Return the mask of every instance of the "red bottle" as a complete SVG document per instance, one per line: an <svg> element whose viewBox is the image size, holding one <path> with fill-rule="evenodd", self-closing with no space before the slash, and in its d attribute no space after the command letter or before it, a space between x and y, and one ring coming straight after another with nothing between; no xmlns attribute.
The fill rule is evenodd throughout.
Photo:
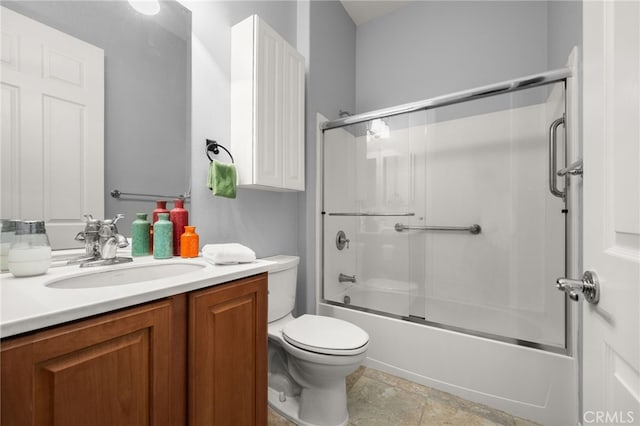
<svg viewBox="0 0 640 426"><path fill-rule="evenodd" d="M174 208L170 212L170 220L173 224L173 256L181 256L181 237L185 230L185 226L188 225L188 211L184 209L184 199L176 199L174 202Z"/></svg>
<svg viewBox="0 0 640 426"><path fill-rule="evenodd" d="M158 215L161 213L170 213L166 206L167 200L157 200L156 203L157 204L156 208L152 213L152 219L150 229L150 236L149 240L150 244L150 253L153 253L153 225L158 219Z"/></svg>

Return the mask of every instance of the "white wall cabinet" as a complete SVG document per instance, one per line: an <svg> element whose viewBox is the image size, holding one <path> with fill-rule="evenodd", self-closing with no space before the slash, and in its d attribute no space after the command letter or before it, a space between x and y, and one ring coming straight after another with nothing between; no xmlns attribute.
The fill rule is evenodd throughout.
<svg viewBox="0 0 640 426"><path fill-rule="evenodd" d="M304 58L276 32L257 16L253 15L232 27L231 96L231 144L238 168L239 186L260 189L279 191L304 191L304 87L305 69Z"/></svg>

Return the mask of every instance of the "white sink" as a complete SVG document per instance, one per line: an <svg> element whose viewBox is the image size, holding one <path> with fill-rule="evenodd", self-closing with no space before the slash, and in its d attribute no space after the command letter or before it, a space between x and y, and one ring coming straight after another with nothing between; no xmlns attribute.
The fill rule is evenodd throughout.
<svg viewBox="0 0 640 426"><path fill-rule="evenodd" d="M203 269L206 265L193 263L171 263L167 264L152 264L123 268L112 269L103 271L97 271L89 273L56 279L44 284L48 287L62 289L98 288L131 284L168 278L190 273Z"/></svg>

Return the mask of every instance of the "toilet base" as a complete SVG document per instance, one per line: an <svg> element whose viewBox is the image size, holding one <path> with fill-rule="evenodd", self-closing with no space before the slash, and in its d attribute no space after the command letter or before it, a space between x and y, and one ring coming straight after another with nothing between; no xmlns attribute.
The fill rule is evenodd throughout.
<svg viewBox="0 0 640 426"><path fill-rule="evenodd" d="M320 426L305 422L299 418L300 404L300 396L288 396L281 398L281 393L269 387L268 392L268 402L270 407L280 415L301 426ZM343 422L337 424L334 426L346 426L348 422L348 414ZM284 398L284 402L280 400ZM324 426L330 426L328 425L321 425Z"/></svg>

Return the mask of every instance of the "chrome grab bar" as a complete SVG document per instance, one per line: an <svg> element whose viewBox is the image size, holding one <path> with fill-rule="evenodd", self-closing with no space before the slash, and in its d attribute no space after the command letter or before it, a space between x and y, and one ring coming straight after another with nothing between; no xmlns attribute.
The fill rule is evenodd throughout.
<svg viewBox="0 0 640 426"><path fill-rule="evenodd" d="M568 175L566 174L573 175L577 175L582 176L583 174L583 160L581 159L574 162L570 165L564 168L557 171L557 175L562 177Z"/></svg>
<svg viewBox="0 0 640 426"><path fill-rule="evenodd" d="M438 226L412 226L404 225L400 223L395 223L395 229L397 232L401 232L405 230L414 230L437 231L462 231L469 232L475 235L481 233L481 226L477 224L474 224L469 227L460 227Z"/></svg>
<svg viewBox="0 0 640 426"><path fill-rule="evenodd" d="M378 216L382 217L405 216L415 216L415 213L381 213L373 212L369 213L363 212L364 213L354 212L348 212L344 213L328 213L329 216Z"/></svg>
<svg viewBox="0 0 640 426"><path fill-rule="evenodd" d="M549 129L549 189L554 196L565 199L565 191L558 190L557 183L557 128L561 125L565 124L564 114L563 117L559 118L552 122Z"/></svg>
<svg viewBox="0 0 640 426"><path fill-rule="evenodd" d="M116 199L120 199L123 197L152 197L158 199L190 199L191 197L190 191L186 193L178 195L163 195L155 194L137 193L133 193L123 192L117 189L115 189L110 192L111 196Z"/></svg>

